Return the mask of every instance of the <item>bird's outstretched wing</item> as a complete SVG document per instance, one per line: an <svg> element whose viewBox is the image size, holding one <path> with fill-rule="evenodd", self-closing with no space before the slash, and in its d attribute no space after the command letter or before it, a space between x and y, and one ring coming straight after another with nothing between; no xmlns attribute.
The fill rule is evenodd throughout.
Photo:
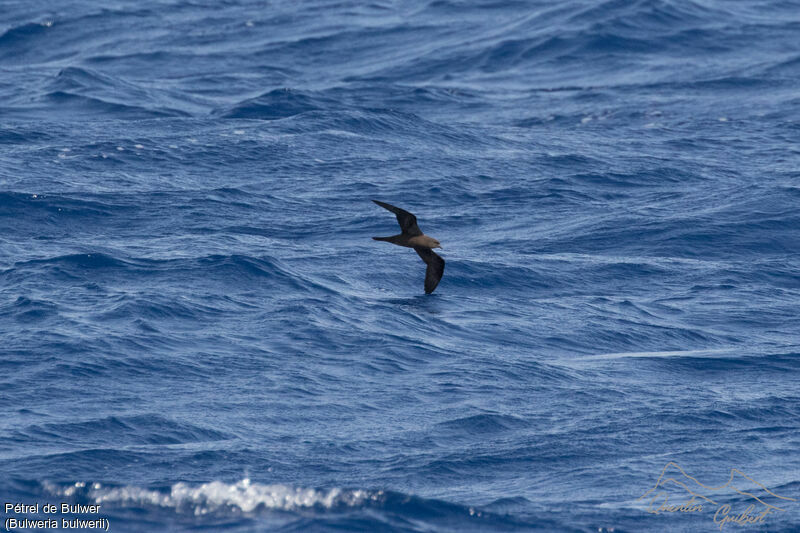
<svg viewBox="0 0 800 533"><path fill-rule="evenodd" d="M397 220L402 230L402 234L411 237L421 235L423 235L417 224L416 217L412 214L404 210L386 203L375 200L371 200L376 204L396 214Z"/></svg>
<svg viewBox="0 0 800 533"><path fill-rule="evenodd" d="M445 265L445 260L429 248L414 247L414 249L427 265L424 288L425 286L425 292L429 294L433 292L442 278Z"/></svg>

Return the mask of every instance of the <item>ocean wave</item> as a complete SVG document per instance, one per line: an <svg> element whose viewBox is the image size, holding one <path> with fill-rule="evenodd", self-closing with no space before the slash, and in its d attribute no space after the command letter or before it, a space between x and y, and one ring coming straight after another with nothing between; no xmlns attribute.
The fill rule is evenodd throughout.
<svg viewBox="0 0 800 533"><path fill-rule="evenodd" d="M59 308L54 302L44 299L38 299L20 296L10 305L6 305L0 306L0 316L12 317L16 320L22 322L37 322L57 317Z"/></svg>
<svg viewBox="0 0 800 533"><path fill-rule="evenodd" d="M263 258L235 255L222 255L214 254L206 256L164 259L121 257L101 252L60 255L53 257L20 261L14 264L14 269L21 270L33 268L45 268L76 275L89 269L94 270L115 269L121 272L127 271L132 274L143 275L149 273L164 273L168 275L180 275L191 271L202 272L209 276L223 279L262 278L280 279L293 284L298 275L282 265L282 262L273 258Z"/></svg>
<svg viewBox="0 0 800 533"><path fill-rule="evenodd" d="M440 425L444 428L455 432L467 434L484 433L490 433L495 434L507 431L523 429L530 425L525 420L518 417L508 415L488 414L483 414L458 419L441 423Z"/></svg>
<svg viewBox="0 0 800 533"><path fill-rule="evenodd" d="M0 37L0 56L6 60L17 61L21 60L20 55L24 56L27 51L39 48L36 41L41 41L44 36L49 32L53 22L48 20L43 22L33 23L25 23L10 28L4 31Z"/></svg>
<svg viewBox="0 0 800 533"><path fill-rule="evenodd" d="M287 88L272 91L256 98L241 103L221 115L226 118L242 118L271 120L289 117L324 107L328 107L329 103L319 97L313 97Z"/></svg>
<svg viewBox="0 0 800 533"><path fill-rule="evenodd" d="M154 94L149 90L121 78L82 67L67 67L59 71L43 93L34 100L42 105L56 106L61 113L79 116L83 113L123 119L138 119L189 116L189 113L176 109L165 108L162 100L172 100L169 94ZM140 102L140 105L131 105L130 102Z"/></svg>
<svg viewBox="0 0 800 533"><path fill-rule="evenodd" d="M83 443L87 434L93 434L101 444L119 446L150 445L168 445L190 443L220 441L231 437L222 432L192 424L176 422L158 414L140 414L131 416L114 416L86 420L81 422L49 423L34 425L23 428L17 428L9 434L8 438L16 443L33 446L41 446L57 440L68 446Z"/></svg>
<svg viewBox="0 0 800 533"><path fill-rule="evenodd" d="M335 489L323 490L296 488L283 485L267 485L245 479L233 484L217 481L196 485L177 483L171 486L168 492L133 486L114 487L96 483L77 483L70 486L61 486L49 483L43 487L55 495L69 497L82 496L95 503L137 506L144 505L169 508L200 515L221 510L225 511L238 510L247 513L262 510L294 510L306 508L334 509L340 507L362 506L368 501L379 501L384 499L384 493L380 491L349 490Z"/></svg>
<svg viewBox="0 0 800 533"><path fill-rule="evenodd" d="M279 484L264 484L246 479L233 483L214 481L200 484L176 483L165 489L80 482L67 485L49 482L43 483L41 487L45 493L72 501L100 504L107 513L121 513L126 509L136 509L165 521L192 522L192 517L206 517L211 520L227 517L247 518L263 525L266 519L273 529L280 531L294 531L297 527L366 528L401 528L406 531L423 531L436 526L458 527L462 531L479 531L487 529L542 530L553 527L558 523L548 519L542 519L535 522L478 508L389 491L339 488L323 489L302 488Z"/></svg>

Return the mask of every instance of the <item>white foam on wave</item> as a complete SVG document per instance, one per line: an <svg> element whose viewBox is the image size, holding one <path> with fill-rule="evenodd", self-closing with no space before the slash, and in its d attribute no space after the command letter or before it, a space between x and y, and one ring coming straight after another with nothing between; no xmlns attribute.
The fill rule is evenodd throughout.
<svg viewBox="0 0 800 533"><path fill-rule="evenodd" d="M581 359L585 361L603 359L641 358L658 358L681 357L709 357L731 355L736 354L735 348L718 348L716 349L682 350L668 351L632 352L624 352L596 354L584 356Z"/></svg>
<svg viewBox="0 0 800 533"><path fill-rule="evenodd" d="M345 490L337 488L325 490L298 488L277 484L269 485L251 482L248 478L234 484L217 481L195 485L180 482L172 485L169 492L161 491L135 486L107 487L97 483L90 485L87 494L88 498L98 504L126 506L131 505L148 505L192 511L197 516L223 509L237 509L243 512L252 512L260 508L276 510L293 510L318 507L329 509L341 506L357 507L367 501L376 501L382 498L383 491ZM70 497L86 491L87 484L79 482L66 487L45 483L45 490L61 496Z"/></svg>

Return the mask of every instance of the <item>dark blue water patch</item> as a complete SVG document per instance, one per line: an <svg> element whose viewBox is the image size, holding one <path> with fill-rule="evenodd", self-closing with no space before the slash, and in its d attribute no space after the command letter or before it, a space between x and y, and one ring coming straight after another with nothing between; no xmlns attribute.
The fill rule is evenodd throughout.
<svg viewBox="0 0 800 533"><path fill-rule="evenodd" d="M102 99L60 91L54 91L43 96L41 108L47 108L53 106L75 118L82 115L87 117L99 114L122 119L141 119L168 116L175 116L179 113L169 111L151 110L138 106L133 106L106 101Z"/></svg>
<svg viewBox="0 0 800 533"><path fill-rule="evenodd" d="M396 145L405 140L421 145L425 138L436 139L452 144L454 148L461 147L490 146L496 143L496 139L479 135L465 127L444 124L430 121L416 114L383 107L344 108L337 110L335 105L334 109L319 110L305 109L302 120L293 116L279 123L280 130L291 134L302 134L339 135L318 139L325 146L330 146L335 155L341 143L341 132L347 132L355 135L364 142L373 143L384 149L388 149L387 144Z"/></svg>
<svg viewBox="0 0 800 533"><path fill-rule="evenodd" d="M796 57L791 57L777 64L769 65L767 73L774 75L776 74L782 76L793 78L800 76L800 56L794 56Z"/></svg>
<svg viewBox="0 0 800 533"><path fill-rule="evenodd" d="M60 195L50 195L13 192L5 192L0 198L3 208L2 216L12 218L21 218L37 209L53 213L63 208L72 209L82 214L89 214L110 215L112 210L116 210L122 206L107 205L97 202L76 199Z"/></svg>
<svg viewBox="0 0 800 533"><path fill-rule="evenodd" d="M549 59L554 59L570 53L574 47L564 35L556 37L541 37L537 39L508 40L500 43L490 50L482 52L480 57L475 59L482 65L482 69L488 72L497 72L511 68L522 62L529 61L543 62Z"/></svg>
<svg viewBox="0 0 800 533"><path fill-rule="evenodd" d="M40 96L35 100L40 106L55 107L61 112L77 118L82 115L100 115L107 118L122 119L141 119L163 117L188 116L186 112L168 107L171 103L164 97L169 95L157 95L148 90L122 79L109 76L90 69L69 67L59 71ZM132 106L125 103L132 101L149 102L144 106Z"/></svg>
<svg viewBox="0 0 800 533"><path fill-rule="evenodd" d="M696 3L689 3L678 5L665 2L637 2L633 4L619 1L615 1L586 7L570 15L572 21L584 23L591 23L601 20L610 25L627 28L645 27L651 31L664 30L668 31L675 27L676 23L704 23L709 19L724 14L720 9L715 10L708 6L702 6Z"/></svg>
<svg viewBox="0 0 800 533"><path fill-rule="evenodd" d="M685 356L673 356L663 359L654 359L651 363L662 364L668 367L685 370L689 370L703 374L720 375L731 372L761 372L778 374L795 372L798 366L797 355L793 353L748 353L748 350L742 350L742 354L735 357L710 355L705 357L701 357L689 355Z"/></svg>
<svg viewBox="0 0 800 533"><path fill-rule="evenodd" d="M524 429L527 425L525 420L506 415L483 414L450 421L440 424L443 429L457 433L473 435L479 433L495 434L518 429Z"/></svg>
<svg viewBox="0 0 800 533"><path fill-rule="evenodd" d="M140 208L127 202L122 202L112 196L90 198L71 195L9 192L0 194L0 202L4 208L0 212L0 222L3 228L32 239L47 240L56 240L68 234L91 234L112 227L127 215Z"/></svg>
<svg viewBox="0 0 800 533"><path fill-rule="evenodd" d="M584 183L595 188L605 187L614 188L621 188L643 186L661 186L671 183L685 183L692 180L693 176L688 176L682 171L677 169L663 168L656 169L644 169L640 172L633 174L623 174L611 172L607 172L600 174L576 174L570 178L580 185Z"/></svg>
<svg viewBox="0 0 800 533"><path fill-rule="evenodd" d="M455 106L462 108L477 110L486 106L482 95L470 89L444 86L411 86L400 84L388 85L379 89L371 85L353 83L343 87L335 87L327 90L326 94L343 102L352 107L368 107L372 109L382 109L401 110L409 112L425 109L433 113L440 111L442 106L450 107Z"/></svg>
<svg viewBox="0 0 800 533"><path fill-rule="evenodd" d="M52 138L51 136L37 127L32 128L16 126L10 126L0 127L0 143L4 144L13 145L23 144L28 145L38 141L45 141Z"/></svg>
<svg viewBox="0 0 800 533"><path fill-rule="evenodd" d="M151 321L161 322L192 319L197 320L209 320L213 317L221 314L217 308L200 305L201 304L176 301L172 298L162 298L156 295L143 295L143 297L135 298L121 298L113 304L109 310L102 313L97 319L104 320L126 320L133 316L144 323Z"/></svg>
<svg viewBox="0 0 800 533"><path fill-rule="evenodd" d="M321 98L309 96L298 91L286 88L275 90L258 97L239 104L232 109L221 114L225 118L238 118L271 120L285 118L325 107L330 107L331 102Z"/></svg>
<svg viewBox="0 0 800 533"><path fill-rule="evenodd" d="M45 300L38 300L20 296L12 305L0 307L0 316L12 317L13 319L23 323L28 322L37 322L58 316L58 306L53 302Z"/></svg>
<svg viewBox="0 0 800 533"><path fill-rule="evenodd" d="M86 435L92 435L99 442L105 445L166 445L196 442L207 442L223 440L231 437L217 431L188 424L177 423L156 414L142 415L119 417L115 416L72 423L49 423L29 426L25 428L16 428L9 437L16 442L32 446L46 444L55 440L62 442L67 445L79 445L84 443Z"/></svg>
<svg viewBox="0 0 800 533"><path fill-rule="evenodd" d="M73 67L68 67L59 71L52 83L51 87L55 90L69 91L82 90L92 88L99 88L118 87L122 84L122 80L116 79L89 69ZM142 97L143 93L136 96Z"/></svg>
<svg viewBox="0 0 800 533"><path fill-rule="evenodd" d="M10 28L4 31L0 37L0 57L4 57L6 60L18 58L27 51L39 48L35 43L43 38L51 29L52 23L45 22L43 23L29 23Z"/></svg>
<svg viewBox="0 0 800 533"><path fill-rule="evenodd" d="M64 271L77 272L88 270L112 268L121 268L125 266L125 262L110 255L99 253L89 254L73 254L45 259L37 259L31 260L25 263L18 263L14 266L17 268L28 266L40 267L45 266L61 269Z"/></svg>
<svg viewBox="0 0 800 533"><path fill-rule="evenodd" d="M298 274L280 261L267 257L258 257L214 255L183 259L146 259L117 257L113 255L95 252L75 254L18 262L1 274L8 279L23 280L32 276L77 281L86 280L111 282L136 285L145 277L187 281L193 279L200 278L225 284L244 286L257 282L275 287L282 286L296 290L305 290L318 284L313 280ZM165 309L158 304L151 306L146 316L153 318L164 315L185 316L189 309L183 305L184 312L170 303ZM136 303L129 301L119 303L128 310L122 314L127 315L133 310L127 307ZM113 313L119 314L119 309Z"/></svg>
<svg viewBox="0 0 800 533"><path fill-rule="evenodd" d="M462 261L452 264L448 269L448 275L453 279L447 281L455 286L470 286L476 289L482 288L492 290L501 278L504 283L514 284L518 289L525 289L530 290L550 288L559 284L559 280L552 279L545 273L539 272L536 267L527 267L516 265L499 267L490 261L482 262Z"/></svg>
<svg viewBox="0 0 800 533"><path fill-rule="evenodd" d="M112 465L130 465L141 462L148 455L140 452L126 451L111 448L94 448L71 452L66 452L38 454L31 454L22 458L4 459L3 463L5 468L22 468L26 469L40 465L52 465L52 470L48 477L57 479L65 477L70 468L69 464L77 465L82 471L100 473L104 468L99 464Z"/></svg>

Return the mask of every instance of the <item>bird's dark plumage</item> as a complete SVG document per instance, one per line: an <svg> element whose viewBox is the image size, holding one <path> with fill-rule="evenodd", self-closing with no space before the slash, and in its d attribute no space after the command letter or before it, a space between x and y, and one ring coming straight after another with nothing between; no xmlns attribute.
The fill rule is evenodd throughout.
<svg viewBox="0 0 800 533"><path fill-rule="evenodd" d="M402 234L410 237L422 235L422 231L418 228L416 217L412 214L404 210L386 203L375 200L371 200L376 204L396 214L397 220L402 230Z"/></svg>
<svg viewBox="0 0 800 533"><path fill-rule="evenodd" d="M394 213L402 230L401 234L388 237L373 237L374 240L391 242L400 246L413 248L427 265L425 281L425 292L429 294L433 292L442 278L445 264L445 260L435 253L431 248L442 247L438 241L422 233L417 224L416 217L407 211L383 202L372 200L378 205Z"/></svg>
<svg viewBox="0 0 800 533"><path fill-rule="evenodd" d="M427 265L424 287L427 295L434 291L442 277L445 265L445 260L429 248L414 247L414 249Z"/></svg>

